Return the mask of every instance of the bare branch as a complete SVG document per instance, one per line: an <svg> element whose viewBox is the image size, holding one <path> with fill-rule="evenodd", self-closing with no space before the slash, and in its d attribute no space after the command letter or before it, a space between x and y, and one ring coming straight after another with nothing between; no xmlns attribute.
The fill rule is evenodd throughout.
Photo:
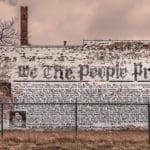
<svg viewBox="0 0 150 150"><path fill-rule="evenodd" d="M15 29L15 20L13 19L9 21L1 21L0 19L0 45L14 45L14 46L18 45L18 34L16 30Z"/></svg>

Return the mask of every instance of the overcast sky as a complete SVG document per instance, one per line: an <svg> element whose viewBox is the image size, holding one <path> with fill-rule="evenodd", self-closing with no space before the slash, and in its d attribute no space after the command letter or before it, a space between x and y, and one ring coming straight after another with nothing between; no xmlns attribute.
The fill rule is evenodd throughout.
<svg viewBox="0 0 150 150"><path fill-rule="evenodd" d="M88 39L92 40L99 39L109 39L118 40L116 39L125 40L141 40L139 39L145 40L150 39L150 0L0 0L0 20L8 20L14 17L18 17L18 27L19 29L20 5L27 5L29 8L29 39L31 44L47 45L54 44L62 44L65 39L72 44L81 44L84 39Z"/></svg>

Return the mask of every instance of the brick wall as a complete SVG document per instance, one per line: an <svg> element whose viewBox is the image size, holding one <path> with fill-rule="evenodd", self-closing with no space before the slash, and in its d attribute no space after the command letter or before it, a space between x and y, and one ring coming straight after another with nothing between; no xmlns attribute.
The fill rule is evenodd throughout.
<svg viewBox="0 0 150 150"><path fill-rule="evenodd" d="M14 102L29 103L50 103L55 102L74 103L77 97L78 103L109 103L113 102L118 103L147 103L150 93L150 86L149 82L144 82L149 79L150 50L150 41L84 41L83 45L79 46L35 46L13 47L0 47L1 52L0 55L1 62L0 63L0 74L1 80L6 80L11 82L12 96ZM78 105L78 124L80 129L99 129L121 127L127 127L133 125L139 127L147 127L147 106L141 105L142 106L128 105L122 106L84 105ZM48 105L16 105L11 111L19 112L25 122L24 128L72 128L74 125L75 117L74 113L75 109L74 105L65 105L61 106L57 105ZM119 68L124 69L126 66L128 75L123 79L119 76L116 81L122 80L133 81L131 82L110 82L110 80L116 79L117 73L117 69L113 70L115 71L114 77L110 76L109 80L100 78L98 74L100 72L92 72L96 68L105 68L104 75L108 72L108 68L116 67L116 62L119 63ZM65 82L68 81L81 80L79 73L80 69L79 65L88 65L90 69L88 75L84 75L83 82ZM141 75L138 75L138 80L146 80L143 82L135 81L135 78L133 74L134 70L134 63L142 63L142 68ZM20 76L19 71L19 66L28 66L27 76ZM60 72L57 72L57 79L55 76L54 66L60 66L62 69L62 74L63 78L60 78ZM5 125L8 128L12 119L9 115L9 110L8 112ZM73 73L72 74L67 70L71 76L66 76L66 69L72 69ZM43 67L51 66L49 74ZM51 81L57 81L66 81L64 82L48 82ZM87 71L84 67L83 74ZM46 73L46 77L44 76L44 72ZM27 82L20 82L22 81L29 81Z"/></svg>

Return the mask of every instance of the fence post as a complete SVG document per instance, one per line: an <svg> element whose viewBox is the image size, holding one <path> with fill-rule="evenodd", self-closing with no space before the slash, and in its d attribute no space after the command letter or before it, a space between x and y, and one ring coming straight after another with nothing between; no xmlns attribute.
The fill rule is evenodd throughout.
<svg viewBox="0 0 150 150"><path fill-rule="evenodd" d="M4 104L1 104L1 138L3 138L3 131L4 133L3 128L3 108Z"/></svg>
<svg viewBox="0 0 150 150"><path fill-rule="evenodd" d="M77 102L77 98L76 97L75 108L75 127L76 139L77 139L78 126L78 125L77 118L78 120L77 115L77 104L78 106Z"/></svg>
<svg viewBox="0 0 150 150"><path fill-rule="evenodd" d="M150 145L150 104L148 100L148 142Z"/></svg>

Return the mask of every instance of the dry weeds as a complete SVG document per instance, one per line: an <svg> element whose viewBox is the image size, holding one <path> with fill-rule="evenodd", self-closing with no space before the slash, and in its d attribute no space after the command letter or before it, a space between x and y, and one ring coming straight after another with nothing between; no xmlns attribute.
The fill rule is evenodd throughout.
<svg viewBox="0 0 150 150"><path fill-rule="evenodd" d="M150 150L150 146L148 143L148 136L146 131L114 131L110 132L98 131L99 132L93 131L81 131L78 133L78 137L76 140L74 132L67 132L63 131L57 132L51 131L5 131L4 138L0 140L0 150Z"/></svg>

